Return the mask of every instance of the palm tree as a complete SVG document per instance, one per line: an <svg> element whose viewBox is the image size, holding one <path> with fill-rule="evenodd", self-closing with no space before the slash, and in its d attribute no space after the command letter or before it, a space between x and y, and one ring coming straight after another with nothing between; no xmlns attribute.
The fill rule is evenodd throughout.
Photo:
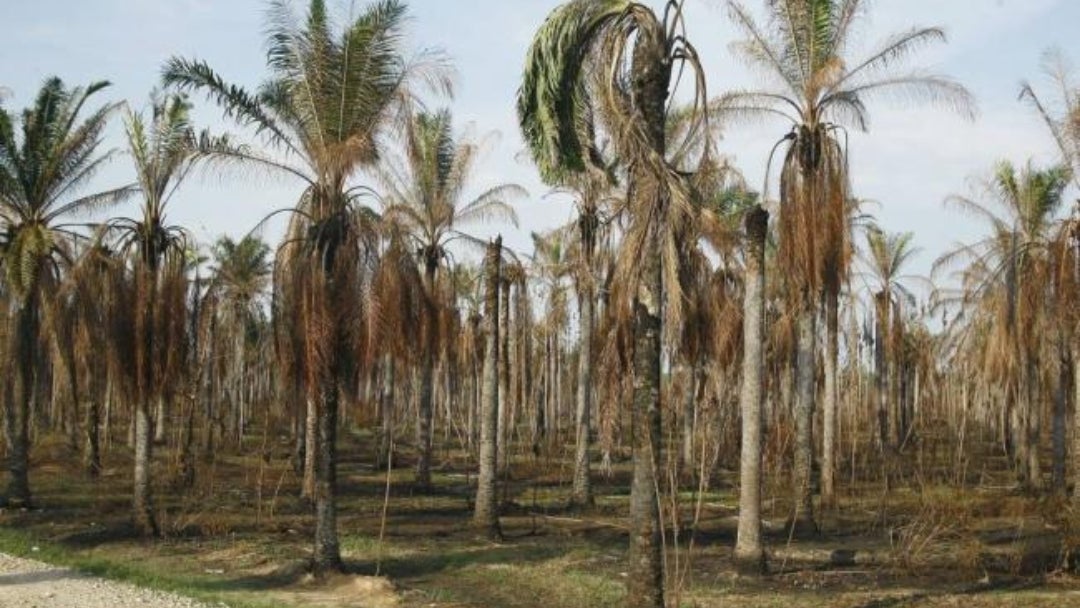
<svg viewBox="0 0 1080 608"><path fill-rule="evenodd" d="M1041 336L1051 334L1054 329L1048 320L1048 303L1053 301L1050 255L1060 223L1058 217L1071 173L1067 167L1061 165L1040 169L1030 164L1020 170L1006 160L996 166L992 177L982 183L982 190L990 200L984 203L964 196L951 196L945 202L989 224L991 234L973 244L959 246L937 260L935 270L966 262L967 293L963 294L962 304L992 312L997 317L987 332L987 342L983 351L987 368L992 370L1005 398L1006 420L1012 435L1006 434L1020 484L1035 491L1041 488L1042 480L1037 449L1040 430L1038 418L1039 384L1037 375L1041 354Z"/></svg>
<svg viewBox="0 0 1080 608"><path fill-rule="evenodd" d="M96 477L101 473L101 446L100 442L101 406L107 400L111 379L117 376L118 359L114 350L109 348L104 355L97 346L110 343L113 338L113 329L121 316L130 312L117 309L116 302L124 287L123 261L103 243L99 235L80 254L75 264L67 274L62 288L63 302L54 312L54 319L60 324L67 325L67 331L57 331L57 337L64 335L59 349L68 372L73 411L78 412L80 393L78 381L80 370L87 381L86 392L89 397L86 410L84 461L89 476Z"/></svg>
<svg viewBox="0 0 1080 608"><path fill-rule="evenodd" d="M471 200L465 198L482 142L454 137L451 113L445 110L434 114L417 112L406 122L404 163L392 158L381 165L380 174L386 187L384 217L412 241L421 268L426 299L424 320L425 326L421 365L420 418L417 425L417 442L419 453L416 471L416 486L421 490L431 490L432 429L435 357L439 351L439 310L447 305L441 301L437 287L438 269L444 265L448 254L447 245L454 240L477 241L460 229L479 221L502 220L517 224L517 216L508 202L527 193L517 184L503 184L491 187Z"/></svg>
<svg viewBox="0 0 1080 608"><path fill-rule="evenodd" d="M875 360L877 387L878 440L882 449L897 447L902 443L905 433L901 427L894 399L896 395L890 380L897 370L894 359L901 346L904 332L903 323L905 316L915 307L916 298L906 283L917 278L904 273L905 268L920 250L911 245L914 237L912 233L889 234L877 229L870 229L866 235L866 259L868 286L873 301L877 325L875 345Z"/></svg>
<svg viewBox="0 0 1080 608"><path fill-rule="evenodd" d="M234 360L231 366L235 412L231 419L235 421L238 441L242 436L247 416L246 390L248 357L254 349L249 343L258 339L258 327L265 321L262 297L267 293L272 273L269 246L259 238L248 235L237 241L225 236L219 238L212 250L215 265L212 269L214 277L211 287L219 318L215 324L220 334L232 343L232 354Z"/></svg>
<svg viewBox="0 0 1080 608"><path fill-rule="evenodd" d="M1024 83L1021 88L1021 98L1026 100L1033 106L1053 137L1062 156L1061 162L1072 169L1072 180L1080 180L1080 92L1075 83L1073 69L1066 57L1058 49L1052 49L1045 54L1043 64L1044 70L1057 92L1056 107L1049 100L1039 96L1034 87L1028 83Z"/></svg>
<svg viewBox="0 0 1080 608"><path fill-rule="evenodd" d="M316 455L313 474L316 515L314 569L319 573L342 566L336 530L336 434L339 391L351 374L357 346L363 344L363 299L358 292L370 278L370 262L377 241L371 216L360 205L368 189L348 186L357 171L378 161L384 127L415 103L412 98L420 83L449 94L450 87L439 55L425 54L411 62L403 56L402 33L407 11L399 0L381 0L368 6L338 32L334 32L323 0L311 0L304 22L294 17L286 0L272 0L268 29L268 65L271 75L255 95L226 82L204 62L173 58L164 66L165 84L204 91L229 115L264 138L271 148L285 155L285 161L245 151L217 155L223 159L262 166L300 179L305 190L292 212L287 239L279 249L275 284L276 324L287 323L301 332L295 356L285 355L286 349L277 349L286 379L298 393L304 393L318 428L308 435L308 452Z"/></svg>
<svg viewBox="0 0 1080 608"><path fill-rule="evenodd" d="M1065 488L1065 396L1064 392L1070 372L1067 367L1071 358L1072 370L1073 404L1080 403L1080 217L1075 216L1063 222L1052 242L1051 257L1052 284L1053 295L1051 312L1058 321L1058 329L1060 337L1060 359L1062 367L1059 377L1059 394L1055 402L1054 436L1055 440L1055 483L1062 492ZM1074 421L1071 472L1074 488L1072 500L1074 505L1080 502L1080 462L1080 433L1076 430L1080 423L1080 417L1075 417Z"/></svg>
<svg viewBox="0 0 1080 608"><path fill-rule="evenodd" d="M664 604L660 527L656 488L660 457L660 358L664 312L677 327L681 311L678 276L678 236L693 212L685 175L668 160L681 156L680 142L667 142L666 129L674 65L683 65L695 75L694 108L704 109L704 80L695 49L685 38L682 2L667 1L662 19L646 5L626 0L570 0L555 9L538 31L529 50L518 100L519 121L527 144L541 174L550 183L561 183L565 177L586 170L580 120L589 107L597 109L598 121L612 137L612 151L628 174L630 222L620 252L615 308L622 319L632 322L634 330L634 470L631 494L631 544L628 583L628 606L660 606ZM706 114L696 111L687 133L699 133Z"/></svg>
<svg viewBox="0 0 1080 608"><path fill-rule="evenodd" d="M1059 375L1059 394L1055 400L1054 425L1054 489L1065 490L1065 407L1064 380L1071 374L1067 368L1071 357L1074 390L1080 395L1080 319L1075 312L1080 309L1076 301L1080 279L1077 274L1080 237L1080 200L1074 207L1069 221L1064 222L1057 234L1054 247L1053 265L1055 269L1052 280L1056 316L1060 321L1060 360L1062 368ZM1071 175L1074 185L1080 183L1080 100L1072 65L1058 49L1052 49L1044 56L1044 71L1049 77L1056 94L1056 99L1041 97L1031 84L1022 85L1021 97L1029 101L1047 126L1057 145L1061 156L1061 162L1071 168ZM1080 441L1074 441L1073 474L1075 479L1080 480ZM1074 501L1080 500L1080 491L1074 491Z"/></svg>
<svg viewBox="0 0 1080 608"><path fill-rule="evenodd" d="M90 98L108 86L107 82L95 82L86 87L67 88L59 78L47 79L32 105L17 116L0 106L0 263L3 269L3 281L10 303L11 341L8 351L16 363L14 399L5 410L10 439L9 468L11 476L6 498L7 504L30 506L28 425L31 414L44 405L40 379L47 375L49 330L45 310L51 306L60 280L60 269L75 261L71 243L79 236L69 218L109 205L130 194L129 187L83 196L76 195L114 154L100 151L104 129L117 104L104 104L83 119L80 115Z"/></svg>
<svg viewBox="0 0 1080 608"><path fill-rule="evenodd" d="M735 118L779 116L791 123L791 131L779 142L786 147L781 172L779 221L780 263L791 283L798 330L797 434L794 479L796 495L795 524L814 529L810 477L814 388L815 309L819 294L825 297L826 339L824 407L827 419L834 420L837 403L838 295L848 276L852 249L847 218L849 191L848 161L841 135L847 127L868 129L867 100L883 94L947 105L966 112L972 107L971 97L964 87L945 77L914 71L898 71L902 61L925 45L946 41L941 28L915 28L890 37L864 60L852 61L845 58L858 18L865 14L863 0L779 0L766 2L769 19L766 29L760 26L740 2L728 0L734 22L748 37L737 48L749 63L780 83L778 88L759 91L738 91L727 94L716 103L720 112ZM823 498L831 501L833 471L823 471ZM831 455L836 446L826 444L822 449Z"/></svg>
<svg viewBox="0 0 1080 608"><path fill-rule="evenodd" d="M590 468L591 420L592 416L594 355L593 350L596 297L595 258L601 227L601 196L605 187L611 184L609 179L594 177L581 191L577 223L578 233L578 250L575 279L578 295L579 323L579 358L576 417L576 438L575 463L571 501L572 505L580 507L590 507L593 503ZM606 177L606 172L597 174Z"/></svg>
<svg viewBox="0 0 1080 608"><path fill-rule="evenodd" d="M371 342L368 350L382 354L382 391L379 401L379 415L381 424L377 460L383 466L390 457L395 401L395 376L398 362L415 363L417 356L413 347L424 338L421 325L426 298L420 274L405 237L391 225L389 234L384 236L387 243L379 257L379 264L372 284L372 309L369 315L368 337ZM466 267L458 266L455 271Z"/></svg>
<svg viewBox="0 0 1080 608"><path fill-rule="evenodd" d="M555 229L545 234L531 233L535 251L530 258L530 268L535 280L539 282L545 312L536 329L543 338L544 360L542 364L541 395L537 400L533 426L533 450L539 450L541 438L552 439L548 434L548 430L558 430L557 414L561 409L562 396L558 389L561 371L558 365L563 348L561 339L568 324L569 317L566 280L573 268L568 235L566 229Z"/></svg>
<svg viewBox="0 0 1080 608"><path fill-rule="evenodd" d="M125 286L132 313L122 336L117 338L117 348L125 362L126 387L134 407L135 443L133 503L135 524L141 535L154 535L158 530L151 499L151 408L156 403L156 417L163 431L169 403L176 392L183 375L187 341L188 287L187 268L188 236L181 227L168 224L166 212L171 197L192 169L200 151L229 148L227 139L213 139L206 134L196 135L190 119L191 104L183 94L161 95L155 92L151 97L150 119L129 109L125 121L129 152L133 160L142 204L138 216L112 219L107 226L117 245L117 250L128 258L130 272Z"/></svg>

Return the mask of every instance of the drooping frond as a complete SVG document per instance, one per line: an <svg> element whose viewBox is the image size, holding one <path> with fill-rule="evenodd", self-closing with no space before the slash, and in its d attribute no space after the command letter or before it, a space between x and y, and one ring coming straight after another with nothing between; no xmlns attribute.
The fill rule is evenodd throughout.
<svg viewBox="0 0 1080 608"><path fill-rule="evenodd" d="M602 38L599 34L631 5L627 0L570 0L552 12L535 35L527 55L517 102L518 117L527 146L544 180L553 184L564 183L570 174L584 171L589 160L587 152L592 142L583 141L580 122L587 111L586 93L589 58Z"/></svg>

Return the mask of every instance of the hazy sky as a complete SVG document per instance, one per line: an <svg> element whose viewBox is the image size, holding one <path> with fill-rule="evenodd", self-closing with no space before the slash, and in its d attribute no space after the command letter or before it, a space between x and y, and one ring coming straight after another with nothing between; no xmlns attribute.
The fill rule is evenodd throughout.
<svg viewBox="0 0 1080 608"><path fill-rule="evenodd" d="M973 239L979 228L941 203L949 193L968 193L970 177L985 174L996 159L1052 161L1054 150L1041 124L1017 98L1021 80L1043 83L1039 68L1042 52L1055 45L1080 62L1080 48L1075 29L1080 20L1080 3L1075 0L869 0L871 12L860 28L860 48L872 47L886 35L917 25L945 25L950 43L919 54L917 65L958 78L976 94L981 110L975 123L941 111L909 108L902 103L872 105L870 133L853 135L850 146L856 195L882 203L874 212L887 230L916 232L916 243L924 249L914 270L927 273L932 259L956 241ZM159 79L160 66L171 54L205 59L230 81L253 87L266 76L263 37L264 0L0 0L6 33L0 39L0 86L9 89L8 108L25 107L47 75L57 74L72 85L106 78L115 84L99 99L127 99L140 108ZM525 252L531 248L527 233L567 222L572 212L565 202L543 196L548 192L522 157L513 101L527 44L557 0L412 0L410 34L414 48L441 47L457 65L456 99L439 103L451 106L461 129L471 122L478 132L498 131L500 138L481 163L473 185L477 191L499 182L518 182L530 191L530 199L519 204L522 228L500 227L509 245ZM270 211L293 203L300 185L286 180L214 175L193 178L171 201L170 220L190 227L205 242L220 234L243 235ZM732 88L754 87L758 81L728 50L735 36L722 0L688 0L689 36L706 63L710 96ZM760 188L768 148L787 131L782 123L731 128L721 145L723 152L734 157L755 188ZM119 158L95 183L102 188L132 180L127 158ZM200 123L219 129L237 130L221 120L219 110L195 96ZM108 137L110 146L123 146L119 120ZM349 13L348 1L328 0L342 14ZM264 235L276 240L281 227L270 226ZM745 0L745 4L758 11L763 0ZM497 229L480 226L477 233L490 234Z"/></svg>

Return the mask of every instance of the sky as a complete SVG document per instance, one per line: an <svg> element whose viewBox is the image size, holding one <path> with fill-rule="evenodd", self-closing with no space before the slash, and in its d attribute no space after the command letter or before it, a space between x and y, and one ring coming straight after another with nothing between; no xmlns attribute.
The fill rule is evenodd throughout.
<svg viewBox="0 0 1080 608"><path fill-rule="evenodd" d="M1052 141L1031 109L1017 100L1021 82L1029 79L1037 88L1051 89L1039 69L1044 52L1053 46L1080 62L1080 43L1074 28L1080 21L1080 3L1075 0L868 0L869 11L858 27L854 56L872 48L887 35L915 26L944 25L950 42L919 52L912 65L953 77L973 91L980 109L974 121L941 110L873 100L869 133L851 135L850 152L855 195L877 203L871 210L886 231L912 231L921 250L911 270L928 275L934 259L956 243L974 240L984 227L942 204L949 194L977 194L971 181L987 174L997 160L1052 162L1056 158ZM47 76L56 74L72 85L105 79L114 83L98 100L126 100L136 109L144 108L165 60L174 55L205 60L229 81L253 88L266 76L264 42L265 0L0 0L6 35L0 37L0 88L7 89L7 108L26 106ZM552 196L527 159L517 126L514 102L526 49L545 16L560 3L556 0L411 0L410 49L442 49L456 65L455 98L429 100L431 107L451 107L460 130L493 135L492 144L478 165L471 189L474 194L500 183L517 183L528 189L529 197L516 203L521 226L477 226L473 232L481 237L503 232L506 244L523 253L531 253L530 231L543 231L571 220L573 211L565 197ZM221 235L243 236L269 213L294 203L302 186L285 178L203 172L186 183L170 202L169 220L188 227L200 241L209 242ZM740 36L730 22L724 0L687 0L688 36L704 61L710 97L732 89L760 88L762 81L729 50ZM745 174L751 187L760 190L769 149L787 131L784 123L766 123L726 128L720 147ZM120 156L89 187L103 189L132 181L131 160ZM214 106L196 94L196 121L212 130L239 132ZM108 133L107 147L123 148L122 128L118 119ZM340 16L363 5L345 0L327 1ZM271 222L261 232L270 241L278 240L282 227ZM744 0L744 4L760 15L764 0ZM111 214L130 213L131 204Z"/></svg>

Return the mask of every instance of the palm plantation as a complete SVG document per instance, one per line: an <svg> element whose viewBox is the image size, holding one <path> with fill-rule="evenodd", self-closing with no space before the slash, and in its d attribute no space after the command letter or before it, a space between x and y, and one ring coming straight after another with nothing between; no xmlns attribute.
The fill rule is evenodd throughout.
<svg viewBox="0 0 1080 608"><path fill-rule="evenodd" d="M843 143L845 129L868 129L868 102L881 95L891 95L970 110L970 94L959 84L945 77L900 69L897 65L926 44L945 42L945 32L939 28L916 28L889 38L865 58L849 59L852 38L865 9L860 0L813 2L786 0L768 3L767 27L759 26L745 6L732 0L729 5L734 21L747 35L739 50L749 64L781 83L778 89L735 91L718 100L720 111L740 120L762 114L782 118L791 128L778 144L784 150L780 175L780 255L792 286L793 305L797 319L797 448L795 454L795 504L792 521L805 528L814 528L810 477L815 375L812 362L816 347L816 309L820 300L824 302L826 332L823 407L825 418L822 485L823 498L830 501L834 489L838 346L838 297L848 279L852 248L848 217L851 184L846 149Z"/></svg>
<svg viewBox="0 0 1080 608"><path fill-rule="evenodd" d="M421 64L405 61L399 38L406 7L394 0L373 5L335 33L323 2L314 0L303 22L290 14L286 5L277 5L268 25L268 66L271 76L255 95L225 83L205 62L176 58L167 63L163 77L167 85L204 92L230 116L266 139L272 150L290 155L296 166L254 153L226 151L215 155L221 159L261 165L296 177L305 188L289 220L288 239L278 251L278 264L286 268L287 280L274 286L283 313L301 334L297 351L283 358L285 376L299 382L308 413L306 455L317 519L314 562L319 571L341 568L336 519L336 440L339 393L347 379L363 361L354 344L361 341L363 303L358 293L362 283L369 280L374 228L364 205L365 190L349 186L358 171L378 159L377 145L382 132L427 76L446 89L434 57Z"/></svg>
<svg viewBox="0 0 1080 608"><path fill-rule="evenodd" d="M520 186L508 184L491 187L471 200L464 199L481 146L479 142L455 140L451 115L444 111L435 114L417 113L408 120L404 128L405 150L401 168L388 163L383 178L387 191L384 201L384 218L394 224L394 229L412 241L422 273L425 299L423 362L421 376L420 418L417 427L417 443L421 447L416 470L416 483L419 488L427 490L431 488L432 423L435 382L435 360L440 350L439 337L446 329L439 327L440 310L446 307L439 289L439 269L446 264L449 242L461 239L470 240L474 238L460 230L476 223L500 219L517 224L516 215L509 202L525 194Z"/></svg>
<svg viewBox="0 0 1080 608"><path fill-rule="evenodd" d="M992 120L976 122L974 95L958 80L925 70L947 39L944 27L909 27L932 16L853 0L732 0L709 7L682 1L556 0L531 5L264 0L261 48L182 46L153 73L150 98L121 101L104 81L73 89L57 78L0 90L0 376L6 482L0 520L0 604L67 598L69 577L21 570L19 555L228 606L699 606L1066 605L1080 589L1076 505L1080 503L1080 96L1066 50L1045 51L1041 75L1005 74L1027 51L974 75L965 63L1001 53L969 41L936 58L982 92L988 78L1010 82L1008 105L991 97ZM1010 23L1071 22L1061 2ZM44 30L19 24L19 5L12 34L31 51ZM878 42L865 35L876 18L896 33ZM220 20L237 6L191 7ZM950 153L980 159L973 176ZM239 56L259 58L258 71L235 68ZM885 127L869 135L871 109ZM954 124L970 141L949 141ZM188 36L179 13L168 24Z"/></svg>

